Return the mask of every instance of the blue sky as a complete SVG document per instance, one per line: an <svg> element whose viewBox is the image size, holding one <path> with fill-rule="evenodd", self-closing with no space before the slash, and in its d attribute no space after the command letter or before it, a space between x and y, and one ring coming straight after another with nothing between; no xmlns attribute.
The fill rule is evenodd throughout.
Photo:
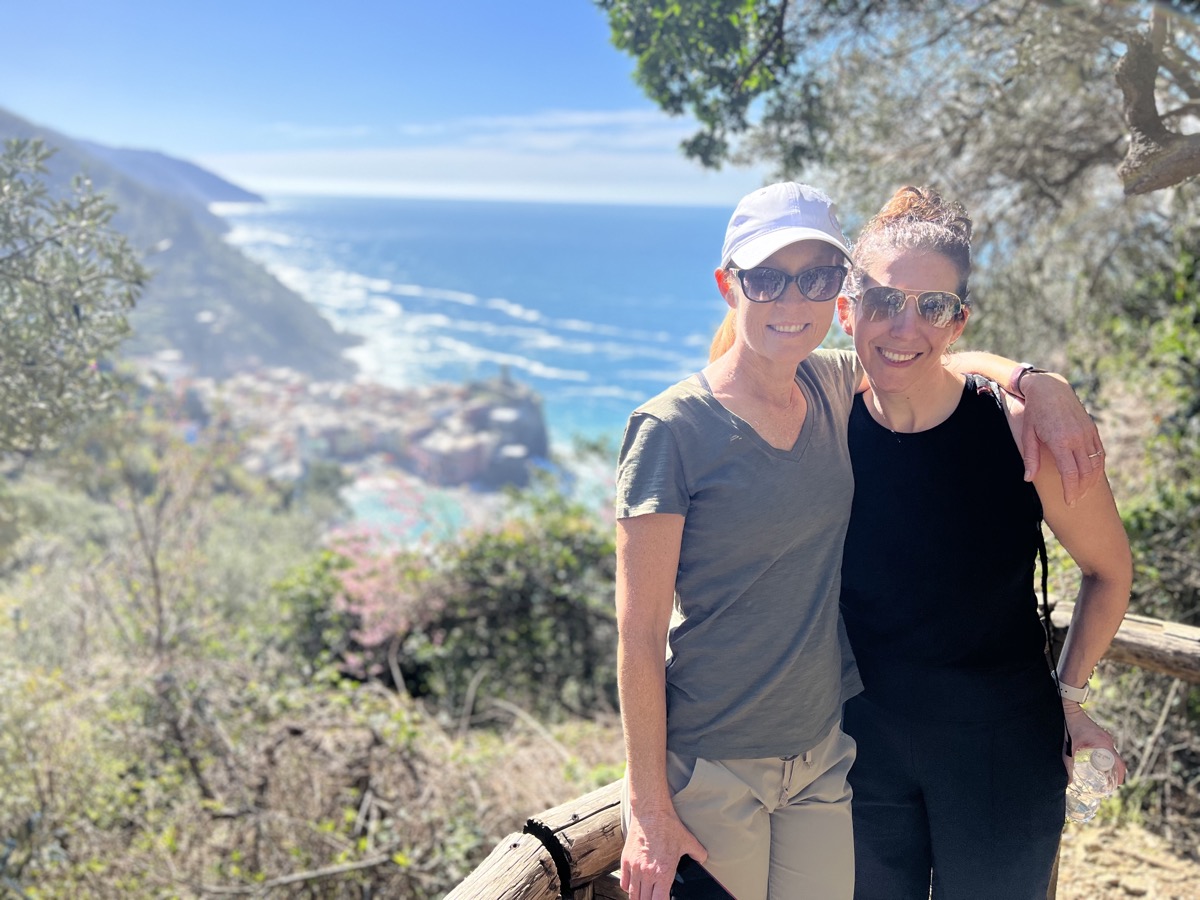
<svg viewBox="0 0 1200 900"><path fill-rule="evenodd" d="M763 182L762 172L737 168L709 174L683 158L677 144L693 130L690 122L662 114L634 85L632 60L611 46L605 16L588 0L345 0L333 2L251 0L172 4L145 0L32 0L4 5L8 39L0 61L0 107L68 135L120 146L159 150L197 162L251 189L269 194L323 193L733 205L742 194Z"/></svg>

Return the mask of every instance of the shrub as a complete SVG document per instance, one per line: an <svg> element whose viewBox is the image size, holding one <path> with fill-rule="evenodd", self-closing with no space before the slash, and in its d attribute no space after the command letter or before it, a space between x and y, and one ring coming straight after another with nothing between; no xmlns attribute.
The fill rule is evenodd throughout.
<svg viewBox="0 0 1200 900"><path fill-rule="evenodd" d="M326 652L351 676L389 681L459 722L487 718L489 701L515 705L542 717L610 712L616 707L616 631L612 600L615 559L612 533L585 507L544 485L513 495L508 516L494 528L463 534L456 540L418 552L388 547L358 531L333 542L333 548L275 587L277 598L291 610L293 646L302 647L309 659Z"/></svg>
<svg viewBox="0 0 1200 900"><path fill-rule="evenodd" d="M467 716L488 697L522 704L540 716L591 715L616 708L616 630L612 599L615 561L613 538L587 511L555 493L525 494L511 519L496 530L469 535L447 549L440 563L440 578L428 587L437 599L432 615L404 641L405 656L414 668L415 692L429 695L446 712Z"/></svg>

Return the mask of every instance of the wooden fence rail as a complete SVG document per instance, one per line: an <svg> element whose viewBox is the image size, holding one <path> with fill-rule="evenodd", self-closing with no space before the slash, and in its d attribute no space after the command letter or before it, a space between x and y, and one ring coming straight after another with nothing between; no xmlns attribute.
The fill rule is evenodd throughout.
<svg viewBox="0 0 1200 900"><path fill-rule="evenodd" d="M500 898L504 900L553 900L560 897L581 900L626 897L616 880L608 874L618 866L623 843L620 816L621 781L616 781L591 793L527 819L523 834L510 835L500 842L482 864L444 900L474 900Z"/></svg>
<svg viewBox="0 0 1200 900"><path fill-rule="evenodd" d="M620 818L620 780L528 819L522 834L513 833L500 842L479 867L444 899L451 900L613 900L626 897L612 873L619 865L623 841ZM1200 628L1127 614L1105 658L1165 674L1193 683L1200 683ZM1060 601L1051 612L1057 639L1064 635L1075 605Z"/></svg>
<svg viewBox="0 0 1200 900"><path fill-rule="evenodd" d="M1176 677L1192 683L1200 683L1200 628L1127 613L1106 655L1105 660L1127 664ZM1074 603L1060 601L1051 609L1051 621L1054 626L1056 639L1060 641L1064 637L1074 611Z"/></svg>

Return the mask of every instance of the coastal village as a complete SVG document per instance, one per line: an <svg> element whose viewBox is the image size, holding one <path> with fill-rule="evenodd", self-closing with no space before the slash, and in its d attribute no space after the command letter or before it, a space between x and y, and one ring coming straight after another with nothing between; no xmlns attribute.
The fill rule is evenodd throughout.
<svg viewBox="0 0 1200 900"><path fill-rule="evenodd" d="M356 471L366 468L401 469L432 485L490 491L509 485L527 485L533 464L548 457L548 438L540 397L530 388L513 380L505 369L492 379L452 384L433 384L400 389L374 383L315 381L292 369L262 366L220 381L171 371L170 360L160 358L143 362L141 369L167 379L190 412L189 427L199 427L205 420L219 418L247 436L241 461L250 470L279 481L299 481L312 461L332 461Z"/></svg>

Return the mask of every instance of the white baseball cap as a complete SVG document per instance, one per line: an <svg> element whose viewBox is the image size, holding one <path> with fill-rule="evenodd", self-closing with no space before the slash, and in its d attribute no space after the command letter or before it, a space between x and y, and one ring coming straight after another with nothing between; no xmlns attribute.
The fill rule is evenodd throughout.
<svg viewBox="0 0 1200 900"><path fill-rule="evenodd" d="M819 189L798 182L779 182L759 189L743 197L735 209L728 224L722 254L722 268L732 264L739 268L753 268L780 249L798 241L817 240L833 245L849 259L850 249L837 218L832 200Z"/></svg>

